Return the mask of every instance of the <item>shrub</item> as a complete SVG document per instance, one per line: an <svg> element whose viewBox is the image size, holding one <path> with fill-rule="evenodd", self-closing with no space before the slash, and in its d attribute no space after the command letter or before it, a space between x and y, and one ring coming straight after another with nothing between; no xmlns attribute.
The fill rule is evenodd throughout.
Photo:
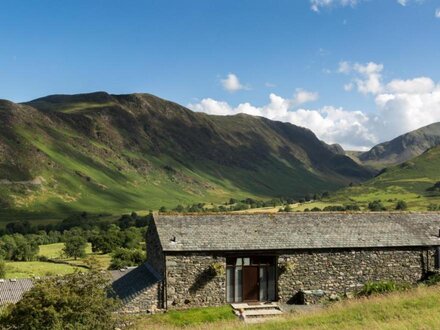
<svg viewBox="0 0 440 330"><path fill-rule="evenodd" d="M440 211L440 205L432 204L431 203L428 207L428 211Z"/></svg>
<svg viewBox="0 0 440 330"><path fill-rule="evenodd" d="M61 278L57 277L45 279L37 282L23 297L17 304L8 306L1 316L0 323L0 329L20 329L24 330L39 329L48 329L59 330L64 329L103 330L115 328L115 318L112 314L117 305L115 300L107 297L108 293L106 289L108 282L108 278L98 271L91 271L84 274L78 273L71 274Z"/></svg>
<svg viewBox="0 0 440 330"><path fill-rule="evenodd" d="M380 200L376 200L374 201L369 203L368 205L368 209L371 211L385 211L386 209L383 204L382 204Z"/></svg>
<svg viewBox="0 0 440 330"><path fill-rule="evenodd" d="M408 289L412 286L406 283L400 283L392 281L378 281L376 282L369 282L365 283L363 287L358 293L359 296L369 296L375 294L381 294L398 291L403 291Z"/></svg>
<svg viewBox="0 0 440 330"><path fill-rule="evenodd" d="M0 278L5 278L6 274L6 265L4 261L2 259L0 262Z"/></svg>
<svg viewBox="0 0 440 330"><path fill-rule="evenodd" d="M396 205L396 209L395 207L396 210L400 210L402 211L407 209L407 203L405 201L401 200L399 200Z"/></svg>
<svg viewBox="0 0 440 330"><path fill-rule="evenodd" d="M136 249L117 248L112 254L111 265L110 263L109 269L119 269L132 266L136 266L142 264L145 259L145 255L142 250Z"/></svg>
<svg viewBox="0 0 440 330"><path fill-rule="evenodd" d="M424 282L425 284L429 286L436 285L439 283L440 283L440 274L431 274Z"/></svg>

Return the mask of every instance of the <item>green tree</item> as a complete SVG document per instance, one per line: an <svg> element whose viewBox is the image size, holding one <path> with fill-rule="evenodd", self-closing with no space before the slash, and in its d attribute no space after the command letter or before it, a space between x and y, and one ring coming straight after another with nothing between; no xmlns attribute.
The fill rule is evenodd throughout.
<svg viewBox="0 0 440 330"><path fill-rule="evenodd" d="M396 210L400 210L402 211L407 209L407 203L405 201L401 200L399 200L396 205L396 209L395 207Z"/></svg>
<svg viewBox="0 0 440 330"><path fill-rule="evenodd" d="M112 254L111 263L109 269L120 269L125 267L136 266L142 264L145 260L145 253L139 249L135 249L117 248Z"/></svg>
<svg viewBox="0 0 440 330"><path fill-rule="evenodd" d="M386 209L383 204L382 204L380 200L376 200L374 201L369 203L368 205L368 209L371 211L385 211Z"/></svg>
<svg viewBox="0 0 440 330"><path fill-rule="evenodd" d="M47 278L36 283L33 288L24 294L22 299L14 305L9 305L2 315L0 321L0 328L19 330L60 330L65 329L70 330L77 329L90 330L106 330L115 328L115 318L112 312L117 308L117 301L109 297L107 290L108 278L100 272L93 270L84 274L78 272L61 278Z"/></svg>
<svg viewBox="0 0 440 330"><path fill-rule="evenodd" d="M4 261L2 260L0 260L0 278L5 278L6 274L6 265Z"/></svg>
<svg viewBox="0 0 440 330"><path fill-rule="evenodd" d="M84 237L80 236L70 236L66 238L65 242L65 246L63 250L64 254L69 257L73 257L76 261L77 258L82 258L86 256L85 247L86 249L87 242Z"/></svg>

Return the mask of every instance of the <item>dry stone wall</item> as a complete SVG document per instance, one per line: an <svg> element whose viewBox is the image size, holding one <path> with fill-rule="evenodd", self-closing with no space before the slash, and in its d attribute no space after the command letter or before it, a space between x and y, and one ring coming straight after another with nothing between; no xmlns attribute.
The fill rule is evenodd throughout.
<svg viewBox="0 0 440 330"><path fill-rule="evenodd" d="M218 306L226 303L226 277L225 272L226 258L207 254L195 254L187 253L184 255L166 255L166 297L168 309L179 308L187 308L199 306ZM220 266L215 272L213 265Z"/></svg>
<svg viewBox="0 0 440 330"><path fill-rule="evenodd" d="M428 251L422 248L393 249L339 250L292 252L280 255L278 259L278 296L281 302L296 303L304 294L312 296L317 292L316 296L323 296L327 298L349 294L359 289L368 281L377 281L392 280L398 282L415 283L421 280L427 271L434 271L434 250Z"/></svg>

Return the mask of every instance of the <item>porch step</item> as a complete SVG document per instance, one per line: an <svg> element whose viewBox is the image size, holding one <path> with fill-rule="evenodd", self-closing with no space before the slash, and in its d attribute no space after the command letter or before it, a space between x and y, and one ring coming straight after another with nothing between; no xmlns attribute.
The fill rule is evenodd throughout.
<svg viewBox="0 0 440 330"><path fill-rule="evenodd" d="M234 310L234 314L238 317L240 317L240 310L242 310L243 320L247 323L257 323L265 321L269 319L274 320L272 319L282 316L283 312L277 303L260 303L252 304L254 303L249 304L245 303L238 303L236 304L231 304Z"/></svg>
<svg viewBox="0 0 440 330"><path fill-rule="evenodd" d="M268 309L275 308L279 309L279 307L277 303L269 302L271 303L232 303L231 306L236 310L242 309L246 310L250 310L259 309L257 310L264 309Z"/></svg>

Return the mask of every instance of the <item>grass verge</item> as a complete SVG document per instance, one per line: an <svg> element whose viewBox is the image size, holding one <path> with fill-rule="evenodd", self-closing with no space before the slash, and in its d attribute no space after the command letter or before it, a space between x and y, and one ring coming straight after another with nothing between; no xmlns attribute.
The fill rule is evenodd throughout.
<svg viewBox="0 0 440 330"><path fill-rule="evenodd" d="M247 329L270 330L339 330L382 329L386 330L415 329L440 329L440 286L427 287L423 286L408 291L345 301L334 304L323 310L307 313L295 313L286 315L280 320L254 325L246 325L237 321L230 311L229 307L212 308L206 309L203 315L200 309L185 311L175 311L160 315L139 317L135 322L132 329L175 329L181 327L188 329ZM205 314L213 313L209 317Z"/></svg>

